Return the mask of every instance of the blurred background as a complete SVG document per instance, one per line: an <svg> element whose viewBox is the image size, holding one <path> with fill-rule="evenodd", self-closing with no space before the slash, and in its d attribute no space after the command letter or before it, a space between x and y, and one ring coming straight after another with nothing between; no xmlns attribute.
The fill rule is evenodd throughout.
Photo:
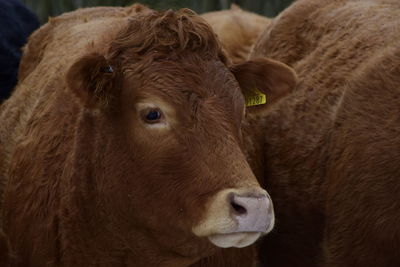
<svg viewBox="0 0 400 267"><path fill-rule="evenodd" d="M290 4L294 0L143 0L139 1L127 0L22 0L33 12L37 14L41 23L45 23L49 16L55 16L68 11L74 10L81 7L98 6L125 6L137 2L144 4L154 9L175 9L185 7L189 8L199 13L224 9L228 9L232 3L238 4L240 6L245 9L265 16L272 17L277 14Z"/></svg>

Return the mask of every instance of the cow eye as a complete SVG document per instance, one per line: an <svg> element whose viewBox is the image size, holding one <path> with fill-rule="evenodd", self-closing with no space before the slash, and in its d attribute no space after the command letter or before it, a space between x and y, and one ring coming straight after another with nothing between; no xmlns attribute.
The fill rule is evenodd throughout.
<svg viewBox="0 0 400 267"><path fill-rule="evenodd" d="M145 118L146 123L155 123L159 122L162 116L161 111L156 109L152 109L154 110L149 110L146 115Z"/></svg>

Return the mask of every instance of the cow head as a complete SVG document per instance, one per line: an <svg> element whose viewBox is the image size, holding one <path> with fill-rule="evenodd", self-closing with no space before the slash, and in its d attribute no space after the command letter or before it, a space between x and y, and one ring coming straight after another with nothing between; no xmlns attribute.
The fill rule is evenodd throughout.
<svg viewBox="0 0 400 267"><path fill-rule="evenodd" d="M117 34L104 53L91 53L81 58L71 66L67 76L69 87L78 98L82 106L97 118L96 131L93 175L96 183L93 202L103 210L99 213L113 230L113 234L126 244L137 243L139 239L142 244L150 243L161 251L171 251L178 255L196 257L210 253L214 245L220 247L242 247L252 244L259 236L270 231L274 224L273 206L268 193L260 187L247 162L241 140L241 124L244 118L245 104L242 92L254 85L272 95L279 96L279 89L288 90L291 84L284 80L293 78L289 67L266 59L259 59L229 68L214 33L203 20L190 11L182 10L177 12L169 11L163 13L151 12L133 17L122 31Z"/></svg>

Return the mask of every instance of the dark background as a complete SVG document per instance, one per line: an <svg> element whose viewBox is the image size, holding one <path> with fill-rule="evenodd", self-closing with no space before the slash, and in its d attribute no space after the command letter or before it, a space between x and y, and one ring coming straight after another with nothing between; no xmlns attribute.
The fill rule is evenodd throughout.
<svg viewBox="0 0 400 267"><path fill-rule="evenodd" d="M272 17L277 14L290 4L294 0L143 0L139 1L127 0L22 0L31 10L37 14L41 22L42 23L46 22L49 16L53 16L82 7L97 6L125 6L137 2L144 4L154 9L176 9L184 7L190 8L198 13L202 13L215 10L228 9L232 3L235 3L247 10L252 11L265 16Z"/></svg>

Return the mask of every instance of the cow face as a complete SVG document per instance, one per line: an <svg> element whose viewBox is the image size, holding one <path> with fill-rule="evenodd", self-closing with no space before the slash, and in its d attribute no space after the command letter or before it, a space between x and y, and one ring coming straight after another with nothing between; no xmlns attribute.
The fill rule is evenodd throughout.
<svg viewBox="0 0 400 267"><path fill-rule="evenodd" d="M192 256L206 255L212 251L213 245L220 247L242 247L251 244L261 235L270 231L274 224L273 206L269 196L259 185L246 160L241 141L241 126L245 109L244 100L238 81L246 88L245 78L252 77L256 84L266 84L269 89L277 80L269 74L266 78L262 73L276 69L276 65L267 60L254 62L228 69L218 54L190 49L166 52L159 47L142 53L129 49L110 53L114 56L95 54L87 55L72 65L67 77L70 89L77 95L83 106L90 110L96 110L95 114L101 119L103 148L99 154L104 153L95 164L106 164L107 168L96 174L98 184L96 194L106 220L113 227L115 234L127 244L135 243L139 239L156 245L161 251L172 251L181 255Z"/></svg>

